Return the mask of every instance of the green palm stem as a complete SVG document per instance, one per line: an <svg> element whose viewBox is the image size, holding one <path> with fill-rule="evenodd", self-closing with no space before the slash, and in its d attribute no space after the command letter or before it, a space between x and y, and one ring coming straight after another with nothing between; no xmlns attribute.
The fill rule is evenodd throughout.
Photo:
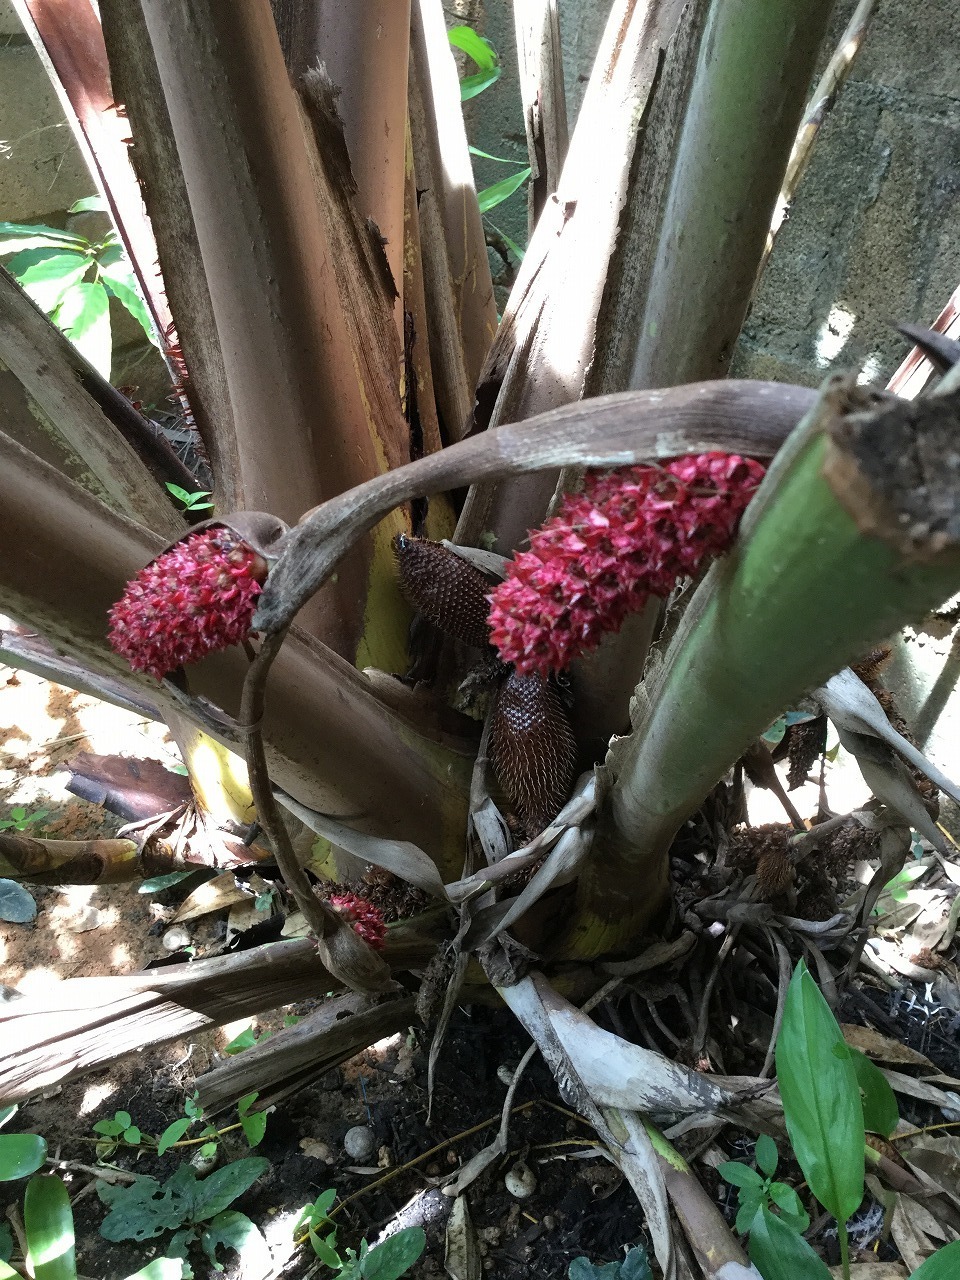
<svg viewBox="0 0 960 1280"><path fill-rule="evenodd" d="M711 568L693 596L663 654L653 656L633 709L634 732L611 748L603 772L606 789L593 856L578 883L576 908L551 939L551 952L569 959L623 953L662 917L668 902L668 851L676 833L747 747L798 695L827 678L872 644L933 608L960 589L960 454L955 443L960 425L960 392L911 403L881 396L833 378L774 463L746 516L735 548Z"/></svg>

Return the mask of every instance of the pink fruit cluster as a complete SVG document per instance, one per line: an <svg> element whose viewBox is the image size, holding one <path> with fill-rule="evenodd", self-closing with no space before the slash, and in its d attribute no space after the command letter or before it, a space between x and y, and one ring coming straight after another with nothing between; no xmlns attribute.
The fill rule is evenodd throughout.
<svg viewBox="0 0 960 1280"><path fill-rule="evenodd" d="M113 650L127 659L133 669L160 678L182 665L197 662L208 653L234 645L248 636L267 567L266 562L246 543L227 528L220 526L187 536L144 568L128 583L122 598L111 608L108 637Z"/></svg>
<svg viewBox="0 0 960 1280"><path fill-rule="evenodd" d="M617 631L630 613L640 610L651 596L665 597L680 579L697 574L707 558L721 554L730 546L742 513L765 473L760 463L735 455L714 452L677 458L663 466L645 465L588 475L583 493L567 495L558 515L530 535L530 551L518 554L508 567L508 577L489 595L491 640L503 658L523 674L546 674L566 668L573 659L596 649L605 633Z"/></svg>
<svg viewBox="0 0 960 1280"><path fill-rule="evenodd" d="M334 894L327 899L328 903L351 924L355 932L372 947L377 950L383 949L386 936L386 928L382 911L367 900L349 892L343 894Z"/></svg>

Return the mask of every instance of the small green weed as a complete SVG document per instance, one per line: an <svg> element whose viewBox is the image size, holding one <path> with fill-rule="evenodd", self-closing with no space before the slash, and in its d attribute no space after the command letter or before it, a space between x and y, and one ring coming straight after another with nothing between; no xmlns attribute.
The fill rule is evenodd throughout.
<svg viewBox="0 0 960 1280"><path fill-rule="evenodd" d="M306 1229L306 1233L298 1242L309 1240L315 1254L327 1267L336 1272L340 1280L397 1280L409 1270L421 1255L425 1247L425 1235L420 1227L403 1228L372 1249L365 1240L361 1240L359 1254L350 1247L341 1254L336 1241L336 1225L328 1216L336 1198L336 1190L330 1189L321 1194L313 1203L304 1207L295 1225L295 1233Z"/></svg>

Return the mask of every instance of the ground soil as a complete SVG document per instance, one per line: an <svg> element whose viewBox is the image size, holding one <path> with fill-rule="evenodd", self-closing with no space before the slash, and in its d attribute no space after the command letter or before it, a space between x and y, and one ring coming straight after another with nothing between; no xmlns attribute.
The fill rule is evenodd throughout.
<svg viewBox="0 0 960 1280"><path fill-rule="evenodd" d="M279 1264L276 1274L294 1279L312 1273L313 1255L291 1247L293 1222L302 1207L330 1186L345 1198L372 1187L349 1203L341 1216L340 1244L357 1246L362 1237L372 1240L397 1217L424 1225L429 1246L411 1277L443 1276L444 1228L452 1204L439 1185L494 1136L506 1092L503 1073L516 1065L529 1043L506 1010L457 1010L441 1056L432 1115L427 1122L426 1042L414 1031L368 1050L289 1100L268 1116L266 1136L255 1152L271 1161L268 1173L235 1204L263 1229ZM509 1151L474 1183L466 1194L486 1273L497 1278L566 1277L570 1261L580 1255L599 1263L622 1258L624 1247L646 1241L635 1196L593 1144L591 1130L564 1107L548 1071L536 1062L527 1071L516 1096ZM180 1115L197 1076L218 1058L238 1026L145 1052L22 1104L7 1130L44 1134L73 1200L79 1272L97 1280L121 1280L161 1253L169 1236L146 1242L111 1244L98 1235L106 1211L97 1194L97 1156L92 1124L124 1109L145 1134L158 1134ZM119 821L99 807L69 795L61 765L80 750L150 756L171 764L176 755L162 728L59 687L0 666L0 785L0 818L16 806L49 812L32 829L47 836L82 838L115 833ZM30 924L0 923L1 982L29 993L68 977L131 972L165 957L162 934L178 890L144 896L133 886L32 887L39 912ZM177 1166L182 1154L153 1155L120 1149L109 1163L165 1180ZM368 1125L375 1133L375 1153L362 1173L344 1151L343 1135L354 1125ZM517 1159L524 1159L535 1175L536 1187L524 1201L509 1195L503 1177ZM18 1227L23 1183L0 1184L0 1207ZM236 1130L221 1142L220 1164L251 1154ZM199 948L223 931L214 920L189 925ZM449 1140L449 1146L376 1187L385 1174ZM200 1253L192 1260L198 1279L216 1274ZM283 1010L256 1023L257 1031L280 1026ZM235 1254L227 1254L227 1277L239 1276Z"/></svg>

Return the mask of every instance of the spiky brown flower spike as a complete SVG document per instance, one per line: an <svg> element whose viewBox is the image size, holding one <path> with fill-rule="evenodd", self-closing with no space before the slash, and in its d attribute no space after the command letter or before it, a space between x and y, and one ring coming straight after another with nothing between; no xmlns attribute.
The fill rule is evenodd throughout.
<svg viewBox="0 0 960 1280"><path fill-rule="evenodd" d="M497 692L491 732L491 757L495 772L517 813L527 838L532 838L547 826L569 797L575 766L575 742L562 700L549 681L538 675L522 675L513 670Z"/></svg>
<svg viewBox="0 0 960 1280"><path fill-rule="evenodd" d="M365 941L376 950L382 950L385 944L386 928L381 910L365 899L350 892L330 895L327 899L328 903L351 924L355 932Z"/></svg>
<svg viewBox="0 0 960 1280"><path fill-rule="evenodd" d="M677 458L663 467L647 465L587 476L584 492L566 496L558 515L530 535L530 551L518 554L508 567L507 578L489 596L491 639L502 659L523 672L563 671L574 658L596 649L605 633L618 630L628 614L642 608L650 596L667 596L679 579L696 574L707 558L723 553L730 545L742 513L765 472L757 462L735 455L710 453Z"/></svg>
<svg viewBox="0 0 960 1280"><path fill-rule="evenodd" d="M128 583L122 598L110 609L109 641L114 651L126 658L134 670L143 671L159 679L182 665L196 662L211 652L224 649L243 640L249 633L261 587L267 573L267 562L234 532L221 525L189 535L151 562Z"/></svg>
<svg viewBox="0 0 960 1280"><path fill-rule="evenodd" d="M394 537L393 546L398 565L401 586L410 603L431 622L446 633L474 647L485 648L489 643L487 595L491 588L491 583L480 570L441 544L401 533Z"/></svg>

